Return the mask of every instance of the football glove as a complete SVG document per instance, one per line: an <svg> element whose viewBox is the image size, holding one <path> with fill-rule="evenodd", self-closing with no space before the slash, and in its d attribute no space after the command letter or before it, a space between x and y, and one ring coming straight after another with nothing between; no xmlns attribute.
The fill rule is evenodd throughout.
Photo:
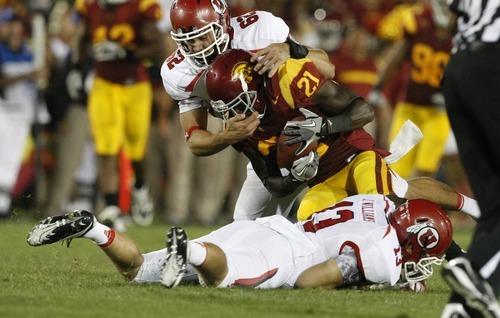
<svg viewBox="0 0 500 318"><path fill-rule="evenodd" d="M319 154L315 151L311 151L309 155L298 159L294 161L291 169L291 173L294 178L299 181L304 182L309 180L316 176L318 170L319 162Z"/></svg>
<svg viewBox="0 0 500 318"><path fill-rule="evenodd" d="M96 61L101 62L113 61L118 60L124 60L127 56L127 50L117 42L107 40L93 45L92 50L93 56Z"/></svg>
<svg viewBox="0 0 500 318"><path fill-rule="evenodd" d="M313 142L319 140L322 136L322 127L324 118L320 117L313 112L305 108L299 108L300 112L305 116L305 121L288 121L283 129L283 133L288 136L296 136L284 142L287 145L291 145L297 143L302 142L302 144L299 148L296 153L300 154Z"/></svg>

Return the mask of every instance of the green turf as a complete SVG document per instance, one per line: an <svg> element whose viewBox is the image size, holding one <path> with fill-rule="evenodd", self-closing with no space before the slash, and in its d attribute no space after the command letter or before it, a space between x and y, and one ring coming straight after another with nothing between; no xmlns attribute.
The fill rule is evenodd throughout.
<svg viewBox="0 0 500 318"><path fill-rule="evenodd" d="M27 232L35 223L34 219L20 218L0 223L0 317L205 317L209 318L228 317L374 317L439 317L449 292L447 285L442 281L438 270L428 283L427 293L419 293L385 290L381 291L351 290L283 290L215 289L196 286L182 286L169 290L160 285L137 285L125 283L106 256L90 240L75 239L69 249L58 243L49 246L31 247L26 243ZM127 233L136 240L144 252L164 248L164 237L169 225L155 224L148 228L130 228ZM455 231L455 239L463 246L468 246L471 230L461 229ZM189 226L185 228L191 237L196 237L208 232L209 228Z"/></svg>

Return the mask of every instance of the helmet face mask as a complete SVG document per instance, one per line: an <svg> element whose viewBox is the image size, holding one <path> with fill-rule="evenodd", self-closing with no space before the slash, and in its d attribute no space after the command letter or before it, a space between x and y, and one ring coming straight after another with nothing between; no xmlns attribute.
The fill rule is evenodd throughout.
<svg viewBox="0 0 500 318"><path fill-rule="evenodd" d="M255 112L254 105L257 98L257 91L243 91L234 99L228 103L221 100L211 101L211 106L216 114L226 123L228 122L229 118L241 113L241 114L250 115Z"/></svg>
<svg viewBox="0 0 500 318"><path fill-rule="evenodd" d="M417 263L410 261L404 263L404 277L406 281L421 281L426 279L433 275L433 265L441 265L443 260L444 256L442 258L432 257L424 257L420 259Z"/></svg>
<svg viewBox="0 0 500 318"><path fill-rule="evenodd" d="M173 28L171 35L172 39L176 42L181 53L186 57L188 62L197 70L201 70L206 68L211 63L215 57L223 52L228 48L230 40L229 32L230 28L230 16L229 9L224 0L177 0L172 4L170 15ZM195 41L200 41L204 42L205 47L195 52L190 49L190 45Z"/></svg>
<svg viewBox="0 0 500 318"><path fill-rule="evenodd" d="M222 27L215 23L210 23L210 24L198 30L186 33L175 33L171 30L171 38L177 43L178 47L184 56L188 58L188 61L195 69L200 70L204 69L220 54L226 50L229 44L229 34L223 32ZM211 40L211 44L197 52L191 52L188 43L197 39L201 41Z"/></svg>
<svg viewBox="0 0 500 318"><path fill-rule="evenodd" d="M442 208L432 202L420 199L408 201L397 208L397 210L389 214L389 221L396 231L402 250L404 279L407 281L421 281L430 277L433 273L433 265L441 265L445 254L452 241L452 227L451 222Z"/></svg>
<svg viewBox="0 0 500 318"><path fill-rule="evenodd" d="M230 49L218 56L206 70L206 85L208 94L211 99L210 106L212 111L225 122L237 114L242 114L249 115L257 111L260 119L264 116L266 108L265 100L263 76L254 71L253 64L250 60L251 54L243 50Z"/></svg>
<svg viewBox="0 0 500 318"><path fill-rule="evenodd" d="M113 6L122 4L128 1L129 0L99 0L99 2L101 5L108 6Z"/></svg>

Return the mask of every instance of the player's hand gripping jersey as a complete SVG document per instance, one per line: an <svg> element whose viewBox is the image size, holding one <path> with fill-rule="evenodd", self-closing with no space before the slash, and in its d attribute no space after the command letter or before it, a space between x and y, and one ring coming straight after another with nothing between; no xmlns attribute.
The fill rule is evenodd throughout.
<svg viewBox="0 0 500 318"><path fill-rule="evenodd" d="M230 48L239 48L251 51L255 51L264 48L273 43L284 43L289 34L289 29L282 19L275 17L270 12L254 11L238 17L231 18L230 23L232 28L230 44ZM193 92L197 77L200 72L193 67L180 52L180 50L175 50L166 60L162 66L161 73L164 86L168 94L174 99L179 101L179 109L180 113L186 112L204 106L204 100L206 96L197 95Z"/></svg>

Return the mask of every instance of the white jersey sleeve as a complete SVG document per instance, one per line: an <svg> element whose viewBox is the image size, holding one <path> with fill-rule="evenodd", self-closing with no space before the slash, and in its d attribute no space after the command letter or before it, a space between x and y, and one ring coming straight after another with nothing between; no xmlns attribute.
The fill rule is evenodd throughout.
<svg viewBox="0 0 500 318"><path fill-rule="evenodd" d="M163 86L169 95L180 103L185 99L184 104L186 104L187 111L204 106L202 100L203 99L193 95L193 88L199 72L193 68L179 50L176 50L165 60L161 68L160 74L161 74Z"/></svg>
<svg viewBox="0 0 500 318"><path fill-rule="evenodd" d="M290 32L289 28L283 20L266 11L253 11L238 17L231 19L231 25L234 31L231 43L232 48L248 50L249 51L256 51L266 47L271 44L276 43L281 43L285 42Z"/></svg>
<svg viewBox="0 0 500 318"><path fill-rule="evenodd" d="M394 285L399 278L401 270L401 256L400 245L395 230L389 225L386 214L395 209L394 203L382 195L356 195L345 199L322 212L316 213L308 220L298 223L308 237L322 246L329 258L337 257L346 245L352 247L356 253L360 270L368 282Z"/></svg>
<svg viewBox="0 0 500 318"><path fill-rule="evenodd" d="M231 43L231 47L248 50L254 52L267 46L273 43L282 43L287 39L289 32L289 28L284 21L268 12L262 11L253 11L241 16L232 18L230 23L233 29ZM186 112L204 106L206 102L206 97L196 95L194 88L201 74L197 70L193 68L178 49L168 57L164 62L161 69L161 75L163 84L166 91L171 97L179 102L179 109L180 113Z"/></svg>

